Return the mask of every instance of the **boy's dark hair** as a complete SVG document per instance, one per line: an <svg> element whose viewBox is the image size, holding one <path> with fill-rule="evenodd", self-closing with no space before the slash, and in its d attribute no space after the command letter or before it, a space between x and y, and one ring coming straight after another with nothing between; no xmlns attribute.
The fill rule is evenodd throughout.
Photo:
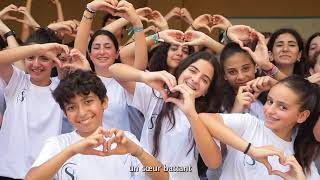
<svg viewBox="0 0 320 180"><path fill-rule="evenodd" d="M28 37L25 43L27 45L34 43L37 44L53 43L57 43L62 44L62 40L57 36L56 32L48 28L39 28Z"/></svg>
<svg viewBox="0 0 320 180"><path fill-rule="evenodd" d="M101 80L94 72L90 71L77 70L75 71L70 73L66 75L64 79L61 80L58 86L53 92L52 94L55 100L59 105L62 110L65 111L65 107L63 106L67 103L70 103L70 99L74 98L77 95L87 95L91 92L98 96L102 103L106 95L107 90Z"/></svg>

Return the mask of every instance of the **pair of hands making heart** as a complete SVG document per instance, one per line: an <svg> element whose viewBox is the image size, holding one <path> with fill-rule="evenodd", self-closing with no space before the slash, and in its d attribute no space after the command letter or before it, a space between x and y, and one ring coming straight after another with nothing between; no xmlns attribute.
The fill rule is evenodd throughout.
<svg viewBox="0 0 320 180"><path fill-rule="evenodd" d="M22 7L18 7L13 4L11 4L0 11L0 19L3 20L13 20L22 23L26 24L31 27L35 28L36 27L40 27L40 25L36 22L28 11L26 7L20 6ZM26 19L19 19L18 17L11 15L15 12L23 14Z"/></svg>
<svg viewBox="0 0 320 180"><path fill-rule="evenodd" d="M178 84L176 79L173 75L166 71L157 71L155 72L143 72L141 76L141 81L143 82L160 93L165 102L169 102L173 103L179 107L185 114L194 113L195 111L195 105L196 91L189 87L186 83ZM177 94L176 96L172 96L171 94Z"/></svg>
<svg viewBox="0 0 320 180"><path fill-rule="evenodd" d="M45 44L41 44L34 45L32 46L37 46L40 48L39 49L36 54L33 55L38 56L45 56L50 59L54 61L57 66L61 68L66 68L72 71L77 70L75 69L91 70L88 60L86 58L79 50L75 49L69 50L68 46L59 44L57 43L49 43ZM70 59L68 60L61 60L63 59ZM60 57L64 55L64 58Z"/></svg>
<svg viewBox="0 0 320 180"><path fill-rule="evenodd" d="M87 7L91 10L95 12L98 11L104 11L109 13L113 15L113 16L117 16L125 18L128 21L134 26L137 25L141 25L141 21L132 4L124 0L119 1L119 2L116 0L95 0L87 4Z"/></svg>
<svg viewBox="0 0 320 180"><path fill-rule="evenodd" d="M192 26L196 29L204 28L211 32L216 29L221 29L225 30L232 25L230 21L224 17L220 15L203 14L198 17L192 22Z"/></svg>
<svg viewBox="0 0 320 180"><path fill-rule="evenodd" d="M241 113L243 112L251 106L251 102L252 104L258 97L262 92L267 91L278 82L278 81L268 76L262 76L248 82L247 82L245 86L241 86L238 88L238 92L235 98L235 101L232 109L232 113Z"/></svg>
<svg viewBox="0 0 320 180"><path fill-rule="evenodd" d="M167 29L169 30L166 30L159 32L159 36L160 38L161 39L168 43L179 45L194 46L200 45L209 46L209 44L212 40L213 39L204 33L199 31L197 31L189 30L185 32L183 32L179 30Z"/></svg>
<svg viewBox="0 0 320 180"><path fill-rule="evenodd" d="M181 19L187 23L187 24L191 24L193 21L193 19L190 13L186 8L174 7L173 9L169 11L169 13L165 15L165 19L168 21L172 18L177 18Z"/></svg>
<svg viewBox="0 0 320 180"><path fill-rule="evenodd" d="M117 129L113 128L109 130L107 130L103 127L99 127L94 133L87 137L70 146L71 150L76 154L81 153L79 154L94 155L101 156L118 155L125 154L129 153L134 156L138 156L142 154L143 153L143 149L128 138L127 138L122 130ZM96 148L102 145L102 149L98 149ZM112 145L116 143L116 146Z"/></svg>
<svg viewBox="0 0 320 180"><path fill-rule="evenodd" d="M254 147L253 145L248 154L249 155L256 160L263 164L264 164L268 171L269 175L276 175L281 177L285 180L305 180L307 179L304 173L302 168L299 163L295 158L293 155L286 156L283 151L271 145L266 145L268 146ZM284 166L289 166L289 170L286 172L282 172L278 170L274 170L269 162L268 157L272 157L273 156L277 156L279 159L279 163Z"/></svg>

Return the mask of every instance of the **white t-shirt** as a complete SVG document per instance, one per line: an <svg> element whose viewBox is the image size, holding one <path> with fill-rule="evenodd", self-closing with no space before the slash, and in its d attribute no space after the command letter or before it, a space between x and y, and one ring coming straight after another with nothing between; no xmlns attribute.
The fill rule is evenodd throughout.
<svg viewBox="0 0 320 180"><path fill-rule="evenodd" d="M115 155L103 157L99 156L77 154L66 161L61 167L55 175L53 179L60 180L67 180L71 179L82 180L90 180L88 179L97 180L113 179L126 180L133 179L133 177L138 174L130 172L130 167L138 167L141 171L142 165L138 159L134 157L129 154L121 155ZM36 167L41 165L62 151L67 147L73 144L82 139L82 137L74 130L73 132L49 138L46 142L39 155L32 167ZM138 141L133 135L128 132L125 132L125 135L130 139L139 145ZM143 177L145 175L139 171L139 175ZM97 148L102 148L101 146Z"/></svg>
<svg viewBox="0 0 320 180"><path fill-rule="evenodd" d="M4 93L5 83L1 78L0 80L0 114L3 115L6 107L5 102Z"/></svg>
<svg viewBox="0 0 320 180"><path fill-rule="evenodd" d="M255 146L273 145L277 148L282 149L286 155L292 155L294 152L293 145L293 141L289 142L285 141L276 135L269 129L264 126L264 122L249 114L220 114L222 117L226 126L230 127L231 129L244 139L251 143ZM228 153L224 162L221 176L219 180L246 180L250 179L269 180L283 180L279 176L271 175L273 176L268 175L268 171L264 165L254 160L249 156L227 145ZM269 161L273 169L279 170L285 172L289 170L289 167L281 165L278 160L278 157L273 156L268 158ZM311 165L311 176L308 177L309 180L319 180L320 177L313 162Z"/></svg>
<svg viewBox="0 0 320 180"><path fill-rule="evenodd" d="M257 100L253 102L250 106L250 108L245 111L245 112L250 114L256 117L260 120L263 120L264 122L265 118L263 110L263 105L260 100Z"/></svg>
<svg viewBox="0 0 320 180"><path fill-rule="evenodd" d="M130 124L127 107L126 98L126 94L124 89L115 79L111 78L107 78L99 76L100 80L101 79L105 86L107 90L107 95L109 100L107 109L104 112L104 127L109 128L116 128L127 131L130 131Z"/></svg>
<svg viewBox="0 0 320 180"><path fill-rule="evenodd" d="M169 171L174 171L170 173L171 179L184 180L194 180L199 179L198 174L197 165L198 153L193 145L193 136L192 136L190 123L184 113L179 109L175 107L174 112L176 120L174 128L169 122L168 118L163 119L159 142L159 152L157 159L164 165L171 168ZM155 129L155 122L164 102L162 98L158 98L161 94L155 90L153 94L152 88L142 83L136 83L134 95L133 97L128 94L128 104L136 108L142 112L145 118L144 126L142 130L140 142L144 148L146 148L149 152L153 152L153 136Z"/></svg>
<svg viewBox="0 0 320 180"><path fill-rule="evenodd" d="M13 73L9 83L4 90L5 99L7 107L5 112L0 134L0 176L4 176L13 178L22 179L30 168L41 149L46 139L49 137L58 135L61 131L61 124L63 113L53 98L51 92L57 86L53 82L48 86L44 87L40 87L32 84L30 80L30 76L13 66Z"/></svg>

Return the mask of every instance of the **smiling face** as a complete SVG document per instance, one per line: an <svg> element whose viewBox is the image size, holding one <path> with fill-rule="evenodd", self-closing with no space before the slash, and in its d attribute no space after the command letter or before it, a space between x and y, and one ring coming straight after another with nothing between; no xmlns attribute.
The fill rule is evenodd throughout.
<svg viewBox="0 0 320 180"><path fill-rule="evenodd" d="M308 57L311 58L312 58L315 53L315 52L320 50L320 36L316 36L315 39L314 37L310 43L310 47L308 51Z"/></svg>
<svg viewBox="0 0 320 180"><path fill-rule="evenodd" d="M87 95L76 95L74 98L70 99L70 102L64 104L64 111L68 119L74 128L76 128L78 133L83 137L86 137L93 133L99 126L102 126L103 113L105 108L107 108L108 98L107 100L107 96L102 103L101 101L97 95L91 92Z"/></svg>
<svg viewBox="0 0 320 180"><path fill-rule="evenodd" d="M45 56L33 56L25 59L25 65L27 73L30 74L31 82L36 85L39 86L48 86L50 83L50 77L53 66L54 68L54 64L53 60L50 59Z"/></svg>
<svg viewBox="0 0 320 180"><path fill-rule="evenodd" d="M255 73L256 69L254 64L250 56L244 53L235 53L235 54L226 59L223 64L224 68L224 79L228 81L228 82L235 91L237 91L240 86L244 86L247 82L253 80L255 77Z"/></svg>
<svg viewBox="0 0 320 180"><path fill-rule="evenodd" d="M209 87L212 81L214 73L214 69L212 65L208 61L200 59L193 63L182 72L178 79L178 84L182 84L184 83L188 86L195 91L195 97L197 98L201 96L206 95Z"/></svg>
<svg viewBox="0 0 320 180"><path fill-rule="evenodd" d="M291 134L292 130L297 124L305 121L308 116L306 116L307 110L303 111L300 111L300 103L299 105L300 100L297 94L285 85L283 84L278 84L273 86L270 91L268 95L267 100L264 106L265 122L265 126L270 129L276 134L280 137L284 139L291 138Z"/></svg>
<svg viewBox="0 0 320 180"><path fill-rule="evenodd" d="M171 72L175 70L181 62L183 60L189 55L189 50L188 46L184 46L174 45L172 44L169 49L167 54L167 64L169 68L170 73Z"/></svg>
<svg viewBox="0 0 320 180"><path fill-rule="evenodd" d="M299 51L299 48L298 43L296 39L292 34L288 33L284 33L284 34L279 35L276 39L272 49L272 55L274 60L277 65L294 65L294 64L297 60L301 58L301 51Z"/></svg>
<svg viewBox="0 0 320 180"><path fill-rule="evenodd" d="M115 47L112 41L108 36L104 35L98 35L94 40L92 44L90 55L90 57L92 61L97 69L105 69L107 68L114 63L116 58L117 54Z"/></svg>

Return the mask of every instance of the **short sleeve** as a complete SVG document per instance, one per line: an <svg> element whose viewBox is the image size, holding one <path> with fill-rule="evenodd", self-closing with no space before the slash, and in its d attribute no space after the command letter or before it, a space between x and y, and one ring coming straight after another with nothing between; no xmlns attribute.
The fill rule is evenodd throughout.
<svg viewBox="0 0 320 180"><path fill-rule="evenodd" d="M17 91L18 91L24 86L27 81L28 75L25 74L25 72L19 69L14 66L13 67L13 72L9 82L5 87L4 92L5 90L5 96L8 97L13 97Z"/></svg>
<svg viewBox="0 0 320 180"><path fill-rule="evenodd" d="M230 128L240 136L242 136L247 129L252 129L257 120L257 118L249 114L246 114L234 113L232 114L219 114L222 118L224 122L225 125Z"/></svg>
<svg viewBox="0 0 320 180"><path fill-rule="evenodd" d="M56 155L61 152L61 151L57 137L54 137L47 139L43 147L34 163L33 163L32 167L37 167L41 165Z"/></svg>
<svg viewBox="0 0 320 180"><path fill-rule="evenodd" d="M159 92L154 90L146 84L137 82L136 84L135 91L133 97L130 98L129 99L127 95L127 101L128 105L132 106L136 108L142 113L145 115L150 111L149 109L153 107L153 106L156 101L153 101L155 97L156 98L161 98Z"/></svg>
<svg viewBox="0 0 320 180"><path fill-rule="evenodd" d="M310 175L307 176L307 179L310 180L319 180L320 179L320 175L319 174L316 166L314 162L312 162L310 166L310 171L311 171Z"/></svg>

